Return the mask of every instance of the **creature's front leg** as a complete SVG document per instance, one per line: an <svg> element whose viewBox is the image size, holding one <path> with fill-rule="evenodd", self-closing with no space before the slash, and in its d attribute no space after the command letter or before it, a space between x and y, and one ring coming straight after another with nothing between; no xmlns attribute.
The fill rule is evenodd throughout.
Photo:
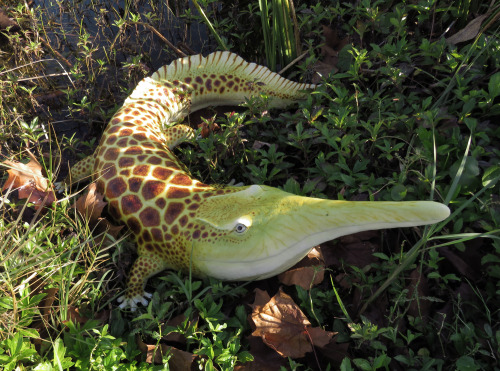
<svg viewBox="0 0 500 371"><path fill-rule="evenodd" d="M152 255L142 255L136 259L130 271L126 292L126 293L117 300L121 303L119 307L123 309L128 307L133 311L135 311L139 302L145 307L148 303L148 299L152 297L152 294L145 292L144 288L148 278L160 272L169 266L159 258ZM142 249L138 249L139 253Z"/></svg>

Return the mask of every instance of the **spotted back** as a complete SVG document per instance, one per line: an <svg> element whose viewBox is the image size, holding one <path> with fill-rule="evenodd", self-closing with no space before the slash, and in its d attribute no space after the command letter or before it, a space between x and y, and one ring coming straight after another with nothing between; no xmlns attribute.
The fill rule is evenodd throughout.
<svg viewBox="0 0 500 371"><path fill-rule="evenodd" d="M196 55L179 59L169 65L161 67L151 78L162 83L174 83L178 81L184 82L192 88L191 109L195 110L212 105L239 105L252 95L264 94L270 97L272 107L281 107L289 105L305 97L304 92L314 89L316 85L311 84L297 83L286 79L271 71L267 67L247 62L237 54L219 51L206 56Z"/></svg>
<svg viewBox="0 0 500 371"><path fill-rule="evenodd" d="M205 57L199 55L180 59L167 66L161 68L151 76L141 81L111 120L102 137L95 154L94 175L98 190L105 195L112 215L126 224L135 236L139 255L131 271L127 299L140 295L145 281L151 275L168 267L186 270L193 268L196 275L196 267L190 266L192 239L206 238L204 227L196 225L192 220L198 207L203 200L213 196L242 190L236 187L220 189L207 185L193 178L172 152L172 148L183 140L193 137L193 130L183 125L171 126L193 110L210 105L240 104L252 95L261 92L271 97L271 106L284 106L304 97L302 90L314 88L314 85L294 83L279 76L265 67L246 62L239 56L226 52L217 52Z"/></svg>

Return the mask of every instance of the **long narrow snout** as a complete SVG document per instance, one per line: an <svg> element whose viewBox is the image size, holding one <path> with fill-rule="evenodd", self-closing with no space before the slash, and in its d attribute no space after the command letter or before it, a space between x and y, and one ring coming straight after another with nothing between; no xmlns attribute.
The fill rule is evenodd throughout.
<svg viewBox="0 0 500 371"><path fill-rule="evenodd" d="M433 224L443 220L450 214L448 207L442 204L430 201L382 202L340 201L295 196L273 188L261 186L251 186L261 188L261 192L253 192L244 204L238 204L237 199L232 200L242 216L246 217L252 222L245 235L221 240L215 245L210 247L210 254L198 254L197 265L208 274L222 279L245 280L266 278L278 274L292 266L305 256L312 247L341 236L368 230L405 227ZM249 213L245 211L248 201Z"/></svg>

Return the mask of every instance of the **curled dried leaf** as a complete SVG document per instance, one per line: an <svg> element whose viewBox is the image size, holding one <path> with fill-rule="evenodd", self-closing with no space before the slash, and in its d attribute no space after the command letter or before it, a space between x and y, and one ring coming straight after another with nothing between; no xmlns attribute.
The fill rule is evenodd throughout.
<svg viewBox="0 0 500 371"><path fill-rule="evenodd" d="M453 35L446 39L447 42L451 44L456 44L474 39L478 34L480 30L482 22L489 16L489 13L482 15L477 17L471 21L462 29Z"/></svg>
<svg viewBox="0 0 500 371"><path fill-rule="evenodd" d="M254 304L252 306L252 313L251 318L256 328L252 335L261 337L265 344L272 348L283 357L299 358L304 357L306 353L313 350L313 344L322 347L329 343L335 333L322 330L321 328L313 328L307 318L290 296L285 293L280 289L276 295L264 304L264 300L266 300L267 293L259 291Z"/></svg>
<svg viewBox="0 0 500 371"><path fill-rule="evenodd" d="M8 177L2 188L3 191L9 189L17 189L19 199L26 199L35 205L35 209L50 205L56 200L55 194L48 181L44 176L42 167L38 161L32 156L30 161L27 165L20 162L7 160L2 163L9 168L7 171Z"/></svg>
<svg viewBox="0 0 500 371"><path fill-rule="evenodd" d="M95 225L101 217L102 212L107 203L108 202L103 201L103 195L97 192L95 183L90 184L86 193L78 198L75 204L76 209L80 212L89 223L91 225Z"/></svg>
<svg viewBox="0 0 500 371"><path fill-rule="evenodd" d="M312 249L304 259L287 271L282 273L278 277L280 282L286 285L297 285L302 287L303 289L308 290L312 287L322 282L324 278L324 274L325 266L323 257L319 246Z"/></svg>
<svg viewBox="0 0 500 371"><path fill-rule="evenodd" d="M179 371L190 370L193 363L197 356L191 353L163 344L157 345L147 344L144 342L137 336L135 340L140 351L146 354L146 362L148 363L163 364L163 356L170 355L170 357L168 361L169 369L175 371Z"/></svg>

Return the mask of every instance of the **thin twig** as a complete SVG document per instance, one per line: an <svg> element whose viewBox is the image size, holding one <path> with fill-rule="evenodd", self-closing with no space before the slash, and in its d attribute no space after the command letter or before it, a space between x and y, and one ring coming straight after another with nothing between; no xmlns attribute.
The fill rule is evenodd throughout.
<svg viewBox="0 0 500 371"><path fill-rule="evenodd" d="M51 59L45 59L32 62L19 66L13 68L5 71L0 72L0 76L6 73L12 72L19 69L38 63L51 61L55 61L61 68L64 72L65 73L57 73L46 75L34 77L25 78L21 79L17 79L17 81L25 81L34 80L46 77L67 76L74 88L76 86L71 78L71 74L67 72L58 60L54 58L49 58Z"/></svg>
<svg viewBox="0 0 500 371"><path fill-rule="evenodd" d="M288 65L278 72L278 74L282 74L287 70L298 62L306 56L309 52L310 51L307 51L303 53L303 54L296 58L288 64Z"/></svg>
<svg viewBox="0 0 500 371"><path fill-rule="evenodd" d="M39 38L44 45L49 48L54 55L66 64L69 68L73 68L72 64L56 50L52 48L52 47L43 37L39 35Z"/></svg>
<svg viewBox="0 0 500 371"><path fill-rule="evenodd" d="M181 50L176 47L158 31L156 28L149 24L141 22L135 21L126 21L126 24L135 25L140 25L147 28L157 35L160 39L176 53L178 57L186 57L187 55Z"/></svg>
<svg viewBox="0 0 500 371"><path fill-rule="evenodd" d="M62 73L56 73L39 76L16 79L20 82L25 81L30 81L44 78L48 77L67 76L68 76L68 73L66 72Z"/></svg>

